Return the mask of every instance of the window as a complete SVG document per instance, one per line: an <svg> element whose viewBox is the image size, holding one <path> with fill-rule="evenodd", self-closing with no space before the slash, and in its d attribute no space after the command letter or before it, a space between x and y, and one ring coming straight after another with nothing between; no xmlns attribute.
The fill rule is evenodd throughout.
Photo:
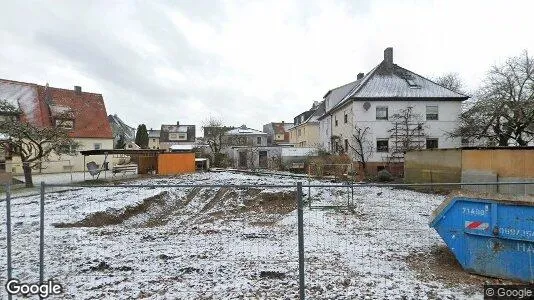
<svg viewBox="0 0 534 300"><path fill-rule="evenodd" d="M389 143L388 139L377 139L376 148L378 153L379 152L389 152Z"/></svg>
<svg viewBox="0 0 534 300"><path fill-rule="evenodd" d="M346 114L344 114L344 123L348 123L348 115Z"/></svg>
<svg viewBox="0 0 534 300"><path fill-rule="evenodd" d="M298 129L297 134L298 137L302 136L301 135L301 129Z"/></svg>
<svg viewBox="0 0 534 300"><path fill-rule="evenodd" d="M338 120L336 118L335 123L336 128L338 125Z"/></svg>
<svg viewBox="0 0 534 300"><path fill-rule="evenodd" d="M173 133L169 133L169 139L170 141L183 140L187 140L187 133L181 133L171 132Z"/></svg>
<svg viewBox="0 0 534 300"><path fill-rule="evenodd" d="M261 137L257 137L257 144L260 145L261 145Z"/></svg>
<svg viewBox="0 0 534 300"><path fill-rule="evenodd" d="M345 153L348 153L349 147L348 139L345 139L344 142Z"/></svg>
<svg viewBox="0 0 534 300"><path fill-rule="evenodd" d="M426 120L438 120L438 106L436 105L427 105L426 108Z"/></svg>
<svg viewBox="0 0 534 300"><path fill-rule="evenodd" d="M380 106L376 107L376 120L388 120L388 107L386 106Z"/></svg>
<svg viewBox="0 0 534 300"><path fill-rule="evenodd" d="M429 149L433 149L438 148L438 139L432 138L428 139L426 139L426 148Z"/></svg>
<svg viewBox="0 0 534 300"><path fill-rule="evenodd" d="M94 143L94 150L100 150L101 148L101 143Z"/></svg>
<svg viewBox="0 0 534 300"><path fill-rule="evenodd" d="M151 140L154 142L156 142L156 139L154 138Z"/></svg>
<svg viewBox="0 0 534 300"><path fill-rule="evenodd" d="M57 119L55 121L55 126L58 127L66 129L73 129L74 125L74 121L73 120Z"/></svg>

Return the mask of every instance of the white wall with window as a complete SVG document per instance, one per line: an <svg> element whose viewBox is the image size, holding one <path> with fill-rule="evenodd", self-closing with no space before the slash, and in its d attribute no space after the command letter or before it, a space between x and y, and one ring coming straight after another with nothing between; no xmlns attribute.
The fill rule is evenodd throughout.
<svg viewBox="0 0 534 300"><path fill-rule="evenodd" d="M433 148L453 148L461 146L461 138L449 138L449 133L456 129L459 123L459 117L461 113L461 101L435 101L428 99L429 100L405 101L378 101L374 100L368 101L362 101L358 100L353 102L344 109L351 108L352 112L353 121L350 120L351 114L349 114L349 122L346 124L355 124L361 128L370 127L368 139L375 148L369 160L371 162L381 162L385 161L393 144L389 130L393 127L391 119L392 115L409 106L413 106L413 112L420 116L422 122L424 122L424 132L426 136L426 142L422 147ZM332 135L341 134L345 136L351 132L348 128L339 124L337 129L333 126ZM370 106L365 110L364 103L369 102ZM333 113L343 115L343 111ZM386 152L386 144L388 147Z"/></svg>

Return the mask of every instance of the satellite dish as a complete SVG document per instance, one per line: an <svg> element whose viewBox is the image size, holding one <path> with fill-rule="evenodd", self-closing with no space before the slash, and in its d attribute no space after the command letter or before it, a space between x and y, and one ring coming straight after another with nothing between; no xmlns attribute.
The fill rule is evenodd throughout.
<svg viewBox="0 0 534 300"><path fill-rule="evenodd" d="M369 110L370 106L371 106L369 102L365 102L363 105L363 106L366 111Z"/></svg>

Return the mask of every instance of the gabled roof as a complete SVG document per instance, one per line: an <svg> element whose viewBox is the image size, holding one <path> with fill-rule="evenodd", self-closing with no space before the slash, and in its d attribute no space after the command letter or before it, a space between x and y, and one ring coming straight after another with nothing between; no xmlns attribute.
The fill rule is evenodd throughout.
<svg viewBox="0 0 534 300"><path fill-rule="evenodd" d="M329 101L335 105L345 98L362 80L363 79L359 79L359 80L354 81L339 87L333 89L328 91L325 95L324 98L329 100Z"/></svg>
<svg viewBox="0 0 534 300"><path fill-rule="evenodd" d="M195 142L196 136L196 126L194 125L161 125L160 136L160 142L174 142L178 143L189 142ZM187 140L183 141L171 141L169 138L169 133L187 133Z"/></svg>
<svg viewBox="0 0 534 300"><path fill-rule="evenodd" d="M111 126L112 132L115 137L122 135L124 135L125 140L128 141L133 141L135 138L135 130L134 128L129 126L123 121L115 114L114 115L110 115L108 116L108 120Z"/></svg>
<svg viewBox="0 0 534 300"><path fill-rule="evenodd" d="M468 96L455 92L440 85L424 77L397 65L394 63L390 69L383 60L368 76L363 78L362 83L355 88L346 98L440 98L449 99L466 100Z"/></svg>
<svg viewBox="0 0 534 300"><path fill-rule="evenodd" d="M158 138L159 140L160 136L160 130L148 130L148 134L149 138Z"/></svg>
<svg viewBox="0 0 534 300"><path fill-rule="evenodd" d="M0 99L6 100L19 108L22 112L22 121L28 122L36 126L43 127L53 126L54 122L53 118L67 111L74 120L74 128L68 135L75 138L112 138L111 128L108 121L106 110L103 98L101 94L82 92L78 93L72 90L43 86L32 83L19 82L5 79L0 79Z"/></svg>
<svg viewBox="0 0 534 300"><path fill-rule="evenodd" d="M379 100L394 100L405 101L409 100L458 101L468 100L468 96L455 92L411 71L392 63L390 65L384 60L361 79L350 83L330 91L324 97L330 97L334 102L340 101L318 119L321 119L333 112L343 107L348 103L355 100L364 100L368 101ZM340 96L343 99L339 100Z"/></svg>
<svg viewBox="0 0 534 300"><path fill-rule="evenodd" d="M319 118L325 114L325 101L323 100L315 107L313 113L303 122L293 126L293 127L289 128L292 129L298 127L302 125L319 121Z"/></svg>
<svg viewBox="0 0 534 300"><path fill-rule="evenodd" d="M254 129L249 128L243 125L237 128L232 129L226 132L225 134L228 135L268 135L265 132Z"/></svg>

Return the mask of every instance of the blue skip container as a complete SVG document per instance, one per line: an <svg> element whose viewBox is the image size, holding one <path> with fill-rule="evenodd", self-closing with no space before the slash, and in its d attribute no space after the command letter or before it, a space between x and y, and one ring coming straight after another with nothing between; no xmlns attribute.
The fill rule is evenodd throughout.
<svg viewBox="0 0 534 300"><path fill-rule="evenodd" d="M484 199L465 197L454 197L443 202L432 214L430 226L437 231L463 268L469 272L487 276L516 280L533 283L534 279L534 202Z"/></svg>

